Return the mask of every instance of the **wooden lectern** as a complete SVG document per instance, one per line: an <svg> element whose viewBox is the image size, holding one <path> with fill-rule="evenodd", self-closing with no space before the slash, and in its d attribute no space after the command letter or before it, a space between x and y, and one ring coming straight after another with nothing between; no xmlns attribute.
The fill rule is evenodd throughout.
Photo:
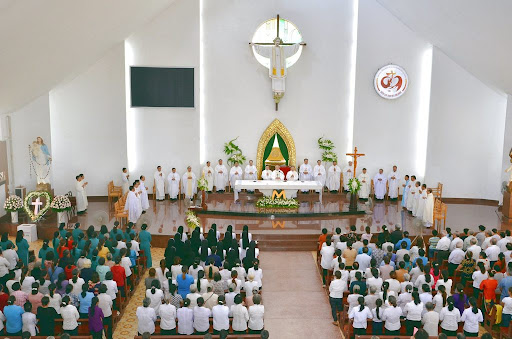
<svg viewBox="0 0 512 339"><path fill-rule="evenodd" d="M502 213L506 218L511 219L512 219L512 196L511 192L512 188L512 181L511 181L508 186L506 191L503 194L503 202Z"/></svg>

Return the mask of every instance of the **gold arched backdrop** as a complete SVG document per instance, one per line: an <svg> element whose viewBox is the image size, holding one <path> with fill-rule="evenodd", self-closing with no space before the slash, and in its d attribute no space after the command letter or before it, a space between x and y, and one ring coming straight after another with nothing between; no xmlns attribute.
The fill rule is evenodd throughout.
<svg viewBox="0 0 512 339"><path fill-rule="evenodd" d="M290 133L286 127L276 118L267 128L263 133L258 143L256 164L258 173L258 178L261 178L262 169L264 168L263 160L265 149L271 138L277 133L281 136L288 150L289 159L288 160L288 166L295 166L296 162L296 151L294 141Z"/></svg>

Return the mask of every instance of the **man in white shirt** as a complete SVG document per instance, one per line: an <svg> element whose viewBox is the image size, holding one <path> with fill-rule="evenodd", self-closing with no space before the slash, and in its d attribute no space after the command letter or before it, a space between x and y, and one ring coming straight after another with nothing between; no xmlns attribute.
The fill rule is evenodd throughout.
<svg viewBox="0 0 512 339"><path fill-rule="evenodd" d="M460 236L458 232L454 232L453 234L453 238L451 242L449 250L452 251L456 248L458 243L461 243L463 246L463 241L460 237Z"/></svg>
<svg viewBox="0 0 512 339"><path fill-rule="evenodd" d="M204 307L204 300L201 296L197 300L197 305L194 309L194 328L198 334L205 335L208 331L210 326L209 319L211 313L210 309Z"/></svg>
<svg viewBox="0 0 512 339"><path fill-rule="evenodd" d="M361 271L365 272L367 268L371 267L370 266L371 258L368 254L368 249L367 247L363 247L362 249L363 253L356 256L355 261L359 263L359 267Z"/></svg>
<svg viewBox="0 0 512 339"><path fill-rule="evenodd" d="M449 272L449 276L453 276L456 269L465 257L465 253L462 249L463 245L463 242L458 242L453 250L450 254L448 260L449 268L448 266Z"/></svg>
<svg viewBox="0 0 512 339"><path fill-rule="evenodd" d="M497 245L499 247L502 252L504 252L507 250L506 246L509 242L510 244L510 239L506 237L506 233L505 232L501 232L500 235L501 238L498 240ZM509 229L508 231L510 232Z"/></svg>
<svg viewBox="0 0 512 339"><path fill-rule="evenodd" d="M3 254L0 249L0 280L5 281L7 280L7 275L8 275L11 264L3 255Z"/></svg>
<svg viewBox="0 0 512 339"><path fill-rule="evenodd" d="M165 198L165 175L163 171L162 170L161 166L157 166L157 170L154 174L154 183L156 191L156 200L161 201Z"/></svg>
<svg viewBox="0 0 512 339"><path fill-rule="evenodd" d="M213 326L214 331L229 330L229 308L223 304L225 301L224 296L218 296L218 304L212 308Z"/></svg>
<svg viewBox="0 0 512 339"><path fill-rule="evenodd" d="M491 268L494 268L494 265L498 259L498 256L501 252L500 248L497 246L497 242L495 238L493 238L489 241L491 245L485 250L487 257L490 262Z"/></svg>
<svg viewBox="0 0 512 339"><path fill-rule="evenodd" d="M447 232L443 230L440 234L444 236L438 241L436 248L437 252L438 263L441 264L443 260L447 259L449 255L449 249L451 241L448 237Z"/></svg>
<svg viewBox="0 0 512 339"><path fill-rule="evenodd" d="M473 254L472 258L476 261L479 259L480 252L482 251L480 246L477 245L478 240L475 238L474 238L470 241L470 245L468 248L466 252L472 252Z"/></svg>
<svg viewBox="0 0 512 339"><path fill-rule="evenodd" d="M228 182L228 172L226 167L223 163L222 159L218 159L218 164L215 168L214 180L215 182L215 190L218 192L223 193Z"/></svg>
<svg viewBox="0 0 512 339"><path fill-rule="evenodd" d="M264 326L264 306L260 304L261 302L261 295L254 295L253 298L254 305L250 306L248 309L249 318L248 325L249 330L256 331L261 331Z"/></svg>
<svg viewBox="0 0 512 339"><path fill-rule="evenodd" d="M7 259L7 260L10 264L9 270L13 270L16 266L17 262L19 258L16 251L14 250L13 249L13 245L10 243L7 244L7 249L2 253L4 258Z"/></svg>
<svg viewBox="0 0 512 339"><path fill-rule="evenodd" d="M335 248L332 246L331 241L330 239L327 239L325 243L324 243L320 252L321 258L322 276L323 284L324 288L326 284L326 278L328 270L332 267L331 266L332 260L335 252Z"/></svg>
<svg viewBox="0 0 512 339"><path fill-rule="evenodd" d="M161 320L160 325L161 331L160 335L168 335L172 334L172 332L176 327L176 321L177 311L175 306L171 304L166 302L160 306L159 311L159 315Z"/></svg>
<svg viewBox="0 0 512 339"><path fill-rule="evenodd" d="M469 235L464 239L463 244L463 250L466 251L471 245L471 240L476 238L473 231L468 231L468 233Z"/></svg>
<svg viewBox="0 0 512 339"><path fill-rule="evenodd" d="M262 180L272 180L272 176L273 172L270 170L270 166L266 164L264 172L263 170L261 176Z"/></svg>
<svg viewBox="0 0 512 339"><path fill-rule="evenodd" d="M341 279L341 272L337 270L334 274L334 279L331 283L329 287L329 298L333 320L333 324L338 325L338 314L342 309L342 303L343 293L346 288L346 282Z"/></svg>

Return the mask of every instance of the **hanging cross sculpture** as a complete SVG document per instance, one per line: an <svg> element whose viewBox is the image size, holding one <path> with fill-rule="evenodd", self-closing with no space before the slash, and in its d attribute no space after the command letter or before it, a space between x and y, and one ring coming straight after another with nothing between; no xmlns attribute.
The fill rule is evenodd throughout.
<svg viewBox="0 0 512 339"><path fill-rule="evenodd" d="M272 43L266 42L260 42L248 43L253 47L255 52L263 57L270 59L269 72L269 76L272 80L272 89L276 112L278 109L278 105L285 92L285 79L287 74L286 59L294 55L298 51L300 46L304 46L307 44L303 42L297 43L292 43L284 42L279 36L279 30L280 18L277 14L276 37Z"/></svg>
<svg viewBox="0 0 512 339"><path fill-rule="evenodd" d="M354 178L356 174L357 160L358 157L365 156L365 154L359 153L357 153L357 147L354 148L354 153L349 153L345 154L348 156L352 156L354 158L353 165L353 172Z"/></svg>

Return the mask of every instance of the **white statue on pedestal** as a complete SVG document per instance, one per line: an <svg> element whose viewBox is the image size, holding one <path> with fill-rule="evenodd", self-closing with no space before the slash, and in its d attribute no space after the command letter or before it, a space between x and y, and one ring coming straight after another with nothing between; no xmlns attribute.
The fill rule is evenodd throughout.
<svg viewBox="0 0 512 339"><path fill-rule="evenodd" d="M52 159L50 155L49 150L47 146L41 137L37 137L36 141L33 142L29 147L31 158L31 163L36 175L37 180L37 184L49 184L50 182L49 177L50 167Z"/></svg>

